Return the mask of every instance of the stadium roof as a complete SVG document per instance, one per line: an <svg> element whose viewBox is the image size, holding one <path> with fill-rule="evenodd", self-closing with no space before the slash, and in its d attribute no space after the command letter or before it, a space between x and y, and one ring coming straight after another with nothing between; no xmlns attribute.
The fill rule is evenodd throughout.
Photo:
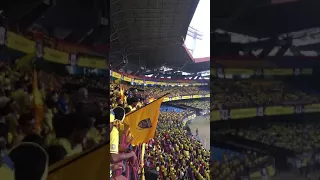
<svg viewBox="0 0 320 180"><path fill-rule="evenodd" d="M137 1L123 0L111 0L111 7L111 64L115 66L123 61L127 57L128 62L149 69L157 68L164 65L175 67L181 67L187 63L192 63L192 57L190 57L183 44L190 23L196 8L199 0L180 0L174 1L170 0L156 1L149 1L141 0Z"/></svg>
<svg viewBox="0 0 320 180"><path fill-rule="evenodd" d="M266 57L262 59L260 58L249 56L231 56L227 57L221 57L214 60L210 65L214 68L222 67L227 68L251 68L255 69L264 68L312 68L319 65L319 59L315 57L298 56L294 57L289 56L277 57Z"/></svg>
<svg viewBox="0 0 320 180"><path fill-rule="evenodd" d="M106 1L101 1L97 2L90 0L70 0L66 1L62 0L48 1L34 0L28 1L17 0L13 1L6 1L6 5L4 7L4 15L8 20L9 28L14 31L19 31L22 33L26 33L32 31L42 32L47 36L56 38L60 40L64 40L68 42L86 44L92 46L104 47L109 44L109 26L108 28L109 20L109 3ZM108 48L101 48L100 53L104 54L108 53L104 51Z"/></svg>
<svg viewBox="0 0 320 180"><path fill-rule="evenodd" d="M274 56L278 57L287 56L318 56L319 52L320 34L320 23L317 18L320 14L316 7L320 6L320 2L315 0L295 1L289 0L272 0L267 2L263 0L254 1L254 3L249 0L245 0L245 4L238 9L232 9L239 2L228 0L229 4L220 4L219 9L212 15L215 17L213 21L214 29L214 39L216 43L213 48L215 54L223 55L227 54L238 55L249 55L262 58L269 56Z"/></svg>
<svg viewBox="0 0 320 180"><path fill-rule="evenodd" d="M258 38L277 36L281 34L296 31L320 26L320 22L318 20L320 13L316 7L319 7L320 2L315 0L305 0L295 1L281 0L288 3L277 4L271 3L264 0L258 0L253 3L249 0L241 1L244 5L238 6L239 9L235 9L234 12L224 16L225 18L219 18L218 12L214 13L218 18L214 18L213 24L216 29L222 29L230 32L234 32L251 36ZM222 10L227 11L234 6L229 3L227 9L223 9L220 3L220 10L221 14L223 14ZM234 4L239 2L234 2L233 0L229 0Z"/></svg>

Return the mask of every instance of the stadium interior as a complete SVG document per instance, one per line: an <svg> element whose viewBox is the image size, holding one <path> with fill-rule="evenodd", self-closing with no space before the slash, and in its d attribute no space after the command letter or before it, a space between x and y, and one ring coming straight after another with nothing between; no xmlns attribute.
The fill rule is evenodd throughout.
<svg viewBox="0 0 320 180"><path fill-rule="evenodd" d="M1 141L0 146L1 156L0 179L39 179L109 179L109 171L105 169L109 163L109 136L107 132L110 107L109 90L109 80L108 53L110 48L109 15L110 3L106 1L91 1L87 0L75 1L44 1L34 0L32 1L6 1L0 12L1 26L0 58L1 108L1 120L0 127Z"/></svg>
<svg viewBox="0 0 320 180"><path fill-rule="evenodd" d="M97 0L64 1L60 0L33 0L28 2L22 1L6 2L0 10L0 105L1 110L0 129L0 179L10 180L29 179L38 180L75 179L79 180L129 179L210 179L209 164L210 152L209 124L210 98L210 57L200 58L193 58L184 43L192 17L200 0L170 1L141 1L115 0L111 1ZM156 118L151 119L154 136L142 143L133 143L139 140L127 119L142 111L157 114ZM150 119L146 119L139 127L149 126ZM118 141L114 141L114 128L118 131ZM153 106L160 102L158 109L145 110Z"/></svg>
<svg viewBox="0 0 320 180"><path fill-rule="evenodd" d="M319 166L319 85L318 81L319 69L318 51L319 39L319 23L316 18L319 13L314 7L320 5L318 1L284 1L280 0L262 1L234 1L224 1L214 5L213 16L212 53L214 57L211 63L211 103L211 144L211 179L219 180L269 179L274 180L290 179L294 180L311 179L318 179L320 175Z"/></svg>
<svg viewBox="0 0 320 180"><path fill-rule="evenodd" d="M137 153L139 163L144 163L144 168L134 169L131 165L126 166L126 178L143 179L209 179L209 156L210 142L208 135L209 129L203 130L209 127L210 94L209 87L210 76L209 71L210 58L194 58L188 50L184 42L186 38L189 25L199 1L195 0L185 1L151 1L147 3L140 3L125 1L115 1L111 6L111 13L110 66L112 71L111 76L111 104L116 116L117 107L124 107L127 117L133 116L131 111L138 113L144 109L156 104L157 100L166 95L160 109L159 119L154 137L146 143L144 159L139 159L144 145L138 145L133 148ZM119 125L120 135L127 130ZM128 139L131 135L124 134L121 139ZM122 143L121 146L131 146L127 143Z"/></svg>
<svg viewBox="0 0 320 180"><path fill-rule="evenodd" d="M138 158L138 164L143 163L145 168L132 168L135 166L126 164L126 174L122 173L126 178L143 179L210 179L209 166L209 126L210 95L209 86L210 76L209 72L210 57L204 58L194 58L188 50L184 42L186 38L189 25L199 1L195 0L185 1L151 1L147 3L126 1L115 1L111 6L111 26L110 53L111 83L111 104L116 117L118 107L124 107L128 120L134 113L138 113L154 104L165 95L160 110L159 119L154 137L145 144L138 145L133 148ZM126 123L120 123L118 127L120 136L126 130ZM119 146L131 146L126 140ZM130 135L124 134L122 139L130 139ZM139 157L145 147L144 158ZM117 170L112 172L117 175Z"/></svg>

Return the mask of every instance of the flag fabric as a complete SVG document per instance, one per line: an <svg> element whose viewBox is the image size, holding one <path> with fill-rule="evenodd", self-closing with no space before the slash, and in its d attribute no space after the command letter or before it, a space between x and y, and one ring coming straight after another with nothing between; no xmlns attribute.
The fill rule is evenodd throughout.
<svg viewBox="0 0 320 180"><path fill-rule="evenodd" d="M44 104L41 95L41 93L38 88L38 77L37 72L38 71L34 70L33 77L32 85L33 95L33 103L35 111L35 119L37 123L38 128L42 127L41 126L41 124L44 118Z"/></svg>
<svg viewBox="0 0 320 180"><path fill-rule="evenodd" d="M122 101L123 103L124 101L124 92L123 85L120 85L120 97Z"/></svg>
<svg viewBox="0 0 320 180"><path fill-rule="evenodd" d="M143 107L126 115L126 117L124 121L130 128L130 132L133 138L132 143L133 146L138 145L144 143L146 143L153 138L155 133L158 120L158 115L159 117L161 103L162 103L165 96L162 97Z"/></svg>
<svg viewBox="0 0 320 180"><path fill-rule="evenodd" d="M116 79L115 82L116 84L120 84L121 83L121 79Z"/></svg>

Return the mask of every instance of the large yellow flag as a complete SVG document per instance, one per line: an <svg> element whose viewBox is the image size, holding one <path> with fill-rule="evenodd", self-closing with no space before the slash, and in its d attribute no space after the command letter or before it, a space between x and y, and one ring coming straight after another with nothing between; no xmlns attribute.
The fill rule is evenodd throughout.
<svg viewBox="0 0 320 180"><path fill-rule="evenodd" d="M130 128L130 132L133 138L132 145L134 146L139 144L146 143L154 137L155 132L158 120L158 118L160 111L160 107L162 102L165 97L164 95L163 97L162 97L143 107L142 108L132 112L127 115L124 121Z"/></svg>
<svg viewBox="0 0 320 180"><path fill-rule="evenodd" d="M35 118L39 129L41 126L41 124L44 118L44 105L43 100L41 96L41 94L38 88L38 77L37 72L38 71L34 70L33 77L32 85L33 91L33 103L35 110Z"/></svg>

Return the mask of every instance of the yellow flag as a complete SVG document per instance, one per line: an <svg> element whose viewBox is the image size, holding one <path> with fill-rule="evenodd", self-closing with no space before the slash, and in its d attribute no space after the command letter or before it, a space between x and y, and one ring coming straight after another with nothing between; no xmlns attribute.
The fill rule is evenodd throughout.
<svg viewBox="0 0 320 180"><path fill-rule="evenodd" d="M116 79L115 82L116 84L120 84L121 83L121 79Z"/></svg>
<svg viewBox="0 0 320 180"><path fill-rule="evenodd" d="M130 128L130 132L133 138L132 145L134 146L139 144L146 143L154 137L155 132L158 120L158 118L160 111L160 107L162 102L165 97L164 95L163 97L162 97L143 107L142 108L132 112L127 115L124 121L127 125L128 124Z"/></svg>
<svg viewBox="0 0 320 180"><path fill-rule="evenodd" d="M38 76L36 70L34 70L33 77L32 85L33 91L33 102L35 110L35 117L38 127L39 129L44 118L44 109L43 104L44 104L42 99L41 94L38 88Z"/></svg>

